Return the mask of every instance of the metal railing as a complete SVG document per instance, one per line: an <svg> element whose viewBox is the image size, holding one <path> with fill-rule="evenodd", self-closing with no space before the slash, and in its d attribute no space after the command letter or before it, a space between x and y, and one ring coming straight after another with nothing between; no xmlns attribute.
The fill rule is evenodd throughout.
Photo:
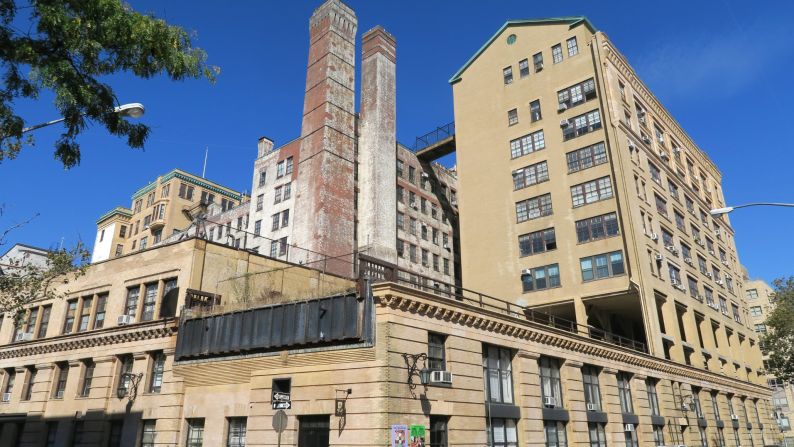
<svg viewBox="0 0 794 447"><path fill-rule="evenodd" d="M451 122L432 131L416 138L413 148L414 151L418 151L455 135L455 123Z"/></svg>
<svg viewBox="0 0 794 447"><path fill-rule="evenodd" d="M371 279L373 283L382 282L392 282L454 300L483 309L528 321L572 333L577 333L593 339L639 352L648 353L648 349L645 343L587 325L583 325L567 319L523 306L455 285L440 281L402 269L393 264L388 263L363 255L359 255L359 273L362 278Z"/></svg>

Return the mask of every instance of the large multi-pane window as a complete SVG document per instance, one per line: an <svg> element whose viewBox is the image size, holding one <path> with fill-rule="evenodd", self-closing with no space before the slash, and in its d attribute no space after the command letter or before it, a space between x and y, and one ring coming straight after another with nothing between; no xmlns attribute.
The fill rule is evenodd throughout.
<svg viewBox="0 0 794 447"><path fill-rule="evenodd" d="M576 221L575 225L578 243L582 243L606 238L618 235L619 231L616 212Z"/></svg>
<svg viewBox="0 0 794 447"><path fill-rule="evenodd" d="M187 420L187 434L186 447L203 447L204 422L204 418L192 418Z"/></svg>
<svg viewBox="0 0 794 447"><path fill-rule="evenodd" d="M39 326L38 332L35 338L42 338L46 336L47 331L52 308L50 304L46 306L42 307L41 316L41 320Z"/></svg>
<svg viewBox="0 0 794 447"><path fill-rule="evenodd" d="M607 162L607 156L605 144L602 142L573 151L569 152L566 155L568 169L569 173L577 172L597 165L603 164Z"/></svg>
<svg viewBox="0 0 794 447"><path fill-rule="evenodd" d="M152 366L149 384L149 392L154 393L159 393L161 390L163 379L165 362L166 358L164 352L157 352L152 355Z"/></svg>
<svg viewBox="0 0 794 447"><path fill-rule="evenodd" d="M589 410L591 406L596 411L601 411L602 409L598 375L600 371L595 366L585 365L582 369L583 384L585 400Z"/></svg>
<svg viewBox="0 0 794 447"><path fill-rule="evenodd" d="M87 397L90 395L90 391L92 384L95 367L95 363L90 360L85 360L83 363L84 367L84 371L83 380L80 390L80 397Z"/></svg>
<svg viewBox="0 0 794 447"><path fill-rule="evenodd" d="M518 190L539 183L549 180L549 175L547 162L544 161L539 163L524 167L516 170L512 172L514 186L514 190Z"/></svg>
<svg viewBox="0 0 794 447"><path fill-rule="evenodd" d="M514 400L513 396L512 369L511 363L512 359L512 354L509 349L491 345L483 344L483 367L486 389L486 398L488 402L503 403L512 404Z"/></svg>
<svg viewBox="0 0 794 447"><path fill-rule="evenodd" d="M143 420L142 422L141 443L141 447L155 447L156 429L156 420Z"/></svg>
<svg viewBox="0 0 794 447"><path fill-rule="evenodd" d="M545 148L545 140L543 131L541 130L523 136L513 140L510 143L511 157L516 158Z"/></svg>
<svg viewBox="0 0 794 447"><path fill-rule="evenodd" d="M125 304L124 315L135 316L136 314L138 303L138 299L140 291L140 287L136 285L136 286L129 288L127 292L127 295Z"/></svg>
<svg viewBox="0 0 794 447"><path fill-rule="evenodd" d="M528 292L561 286L560 279L558 263L550 265L529 269L529 272L522 273L521 278L523 292Z"/></svg>
<svg viewBox="0 0 794 447"><path fill-rule="evenodd" d="M522 257L553 250L557 248L555 232L554 228L543 230L518 236L520 257Z"/></svg>
<svg viewBox="0 0 794 447"><path fill-rule="evenodd" d="M533 55L533 63L534 69L536 73L541 71L543 68L543 58L542 53L537 53Z"/></svg>
<svg viewBox="0 0 794 447"><path fill-rule="evenodd" d="M93 297L84 297L82 301L78 326L77 332L85 331L89 329L89 321Z"/></svg>
<svg viewBox="0 0 794 447"><path fill-rule="evenodd" d="M605 424L593 422L588 422L588 431L589 437L590 447L607 447L604 425Z"/></svg>
<svg viewBox="0 0 794 447"><path fill-rule="evenodd" d="M613 195L613 191L610 177L606 176L601 178L577 185L571 187L572 207L577 207L603 200L610 199Z"/></svg>
<svg viewBox="0 0 794 447"><path fill-rule="evenodd" d="M596 98L596 92L593 78L589 79L562 90L558 91L558 101L560 109L572 107L592 99Z"/></svg>
<svg viewBox="0 0 794 447"><path fill-rule="evenodd" d="M567 436L564 422L558 421L544 421L545 447L567 447Z"/></svg>
<svg viewBox="0 0 794 447"><path fill-rule="evenodd" d="M519 60L519 65L520 77L523 78L529 75L530 74L529 65L528 59L524 59L520 61Z"/></svg>
<svg viewBox="0 0 794 447"><path fill-rule="evenodd" d="M602 124L599 110L594 110L575 117L563 126L563 139L567 141L573 138L592 132L601 128Z"/></svg>
<svg viewBox="0 0 794 447"><path fill-rule="evenodd" d="M659 402L658 395L656 389L656 379L650 378L646 378L646 388L648 396L648 401L649 407L653 416L660 416Z"/></svg>
<svg viewBox="0 0 794 447"><path fill-rule="evenodd" d="M563 407L562 393L560 373L560 360L556 358L545 356L541 356L539 360L541 386L541 390L544 405L551 407Z"/></svg>
<svg viewBox="0 0 794 447"><path fill-rule="evenodd" d="M150 321L154 318L155 306L157 296L158 288L158 283L150 283L145 286L145 294L143 304L143 309L141 317L141 321Z"/></svg>
<svg viewBox="0 0 794 447"><path fill-rule="evenodd" d="M104 324L108 294L104 293L97 296L97 302L95 311L94 316L94 321L93 328L98 329L103 328Z"/></svg>
<svg viewBox="0 0 794 447"><path fill-rule="evenodd" d="M620 404L622 413L633 413L633 407L631 395L630 380L630 375L625 372L618 372L617 377L618 387Z"/></svg>
<svg viewBox="0 0 794 447"><path fill-rule="evenodd" d="M557 44L553 46L552 45L552 49L553 63L555 64L561 62L563 59L563 54L561 44Z"/></svg>
<svg viewBox="0 0 794 447"><path fill-rule="evenodd" d="M488 447L518 447L516 421L512 419L493 418L489 418L488 422L489 426L488 435Z"/></svg>
<svg viewBox="0 0 794 447"><path fill-rule="evenodd" d="M228 418L228 426L227 447L245 447L246 445L247 419L243 417Z"/></svg>
<svg viewBox="0 0 794 447"><path fill-rule="evenodd" d="M68 377L69 369L69 363L61 363L57 365L58 374L55 387L53 397L57 399L62 399L64 395L65 390Z"/></svg>
<svg viewBox="0 0 794 447"><path fill-rule="evenodd" d="M445 346L446 336L441 334L429 332L428 335L428 342L427 363L430 370L442 371L446 370L445 353Z"/></svg>
<svg viewBox="0 0 794 447"><path fill-rule="evenodd" d="M580 259L580 263L582 279L585 282L593 280L601 279L624 274L625 270L623 256L621 250L609 253L597 255Z"/></svg>
<svg viewBox="0 0 794 447"><path fill-rule="evenodd" d="M513 79L512 66L508 66L503 69L503 76L504 84L507 85L512 83Z"/></svg>
<svg viewBox="0 0 794 447"><path fill-rule="evenodd" d="M27 367L27 382L24 388L24 394L21 400L27 401L31 399L32 395L32 390L35 383L36 382L37 370L34 366Z"/></svg>
<svg viewBox="0 0 794 447"><path fill-rule="evenodd" d="M566 40L566 42L568 51L568 55L569 57L578 54L578 46L577 39L576 37L572 37Z"/></svg>
<svg viewBox="0 0 794 447"><path fill-rule="evenodd" d="M544 216L548 216L552 214L552 203L550 194L545 194L543 195L524 200L516 203L516 217L518 223L538 218Z"/></svg>
<svg viewBox="0 0 794 447"><path fill-rule="evenodd" d="M119 373L117 394L121 396L126 395L129 391L131 384L131 375L133 367L134 361L132 355L123 355L119 360L121 364L119 369Z"/></svg>
<svg viewBox="0 0 794 447"><path fill-rule="evenodd" d="M74 325L77 307L77 300L75 299L67 302L67 307L63 330L63 334L68 334L72 332Z"/></svg>
<svg viewBox="0 0 794 447"><path fill-rule="evenodd" d="M429 447L448 447L448 416L440 416L430 415L430 442Z"/></svg>
<svg viewBox="0 0 794 447"><path fill-rule="evenodd" d="M654 194L655 204L657 212L662 215L664 216L668 216L667 203L664 199L657 194Z"/></svg>

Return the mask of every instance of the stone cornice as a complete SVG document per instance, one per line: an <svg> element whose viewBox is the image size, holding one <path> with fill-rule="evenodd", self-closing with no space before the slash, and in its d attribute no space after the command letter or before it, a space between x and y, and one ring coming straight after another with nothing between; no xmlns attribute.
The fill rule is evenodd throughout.
<svg viewBox="0 0 794 447"><path fill-rule="evenodd" d="M170 337L177 333L177 326L174 320L165 322L159 321L153 324L146 324L139 327L132 326L116 327L94 333L81 333L43 339L30 342L13 344L0 347L0 360L14 359L58 352L66 352L81 349L132 342Z"/></svg>
<svg viewBox="0 0 794 447"><path fill-rule="evenodd" d="M490 332L494 332L511 337L599 358L609 362L617 362L658 372L673 377L686 378L694 382L717 384L748 395L767 395L771 393L766 387L683 366L648 355L619 348L601 341L549 327L457 301L450 300L393 283L380 283L373 286L375 304L381 307L420 315L424 317L446 321L450 323Z"/></svg>

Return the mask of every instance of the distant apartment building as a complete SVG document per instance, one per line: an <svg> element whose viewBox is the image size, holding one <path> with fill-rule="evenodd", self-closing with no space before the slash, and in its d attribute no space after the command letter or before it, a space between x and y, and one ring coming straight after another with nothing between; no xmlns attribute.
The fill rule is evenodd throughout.
<svg viewBox="0 0 794 447"><path fill-rule="evenodd" d="M702 370L715 371L755 383L764 383L758 338L746 317L747 307L732 227L726 217L711 217L708 210L724 206L721 173L705 152L697 146L641 80L612 42L583 17L509 21L450 79L454 93L463 285L586 325L588 331L642 342L651 354Z"/></svg>
<svg viewBox="0 0 794 447"><path fill-rule="evenodd" d="M0 276L14 273L18 273L22 274L24 267L31 266L38 268L46 268L48 264L48 258L49 250L47 250L29 245L18 243L10 247L4 254L0 255Z"/></svg>
<svg viewBox="0 0 794 447"><path fill-rule="evenodd" d="M763 337L767 332L766 320L775 307L775 290L765 281L761 279L751 279L747 271L743 269L744 277L744 291L749 308L749 321L756 333ZM767 374L769 386L773 392L771 403L774 418L777 422L783 435L783 447L794 447L794 434L792 434L791 422L794 417L794 385L790 382L784 381L771 374ZM769 371L769 353L762 350L764 369Z"/></svg>
<svg viewBox="0 0 794 447"><path fill-rule="evenodd" d="M132 194L131 208L117 207L103 215L97 220L97 231L92 254L92 263L102 261L135 251L157 244L174 233L186 229L193 221L188 212L198 205L205 204L220 212L225 212L234 208L247 201L247 197L239 192L213 182L175 168Z"/></svg>

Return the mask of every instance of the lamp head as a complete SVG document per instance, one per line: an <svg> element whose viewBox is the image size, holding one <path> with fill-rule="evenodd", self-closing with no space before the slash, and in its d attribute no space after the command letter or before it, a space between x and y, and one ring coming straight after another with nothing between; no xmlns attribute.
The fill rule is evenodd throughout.
<svg viewBox="0 0 794 447"><path fill-rule="evenodd" d="M734 209L734 207L726 207L722 208L719 208L710 210L709 214L714 217L718 217L725 214L732 212Z"/></svg>
<svg viewBox="0 0 794 447"><path fill-rule="evenodd" d="M140 103L128 103L115 108L114 109L115 112L122 116L134 118L139 118L144 114L145 110L144 106Z"/></svg>

